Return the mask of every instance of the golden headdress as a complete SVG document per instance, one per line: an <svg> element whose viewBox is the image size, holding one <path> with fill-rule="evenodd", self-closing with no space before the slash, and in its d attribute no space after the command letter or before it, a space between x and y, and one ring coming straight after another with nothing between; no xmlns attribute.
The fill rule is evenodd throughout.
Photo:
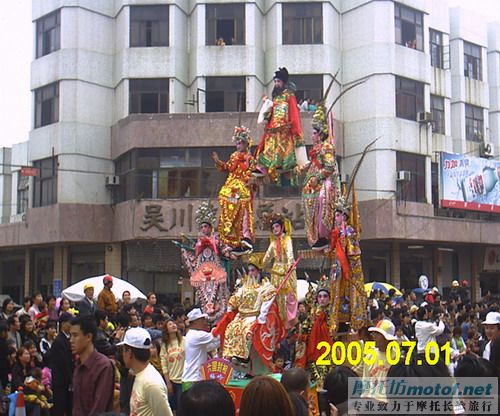
<svg viewBox="0 0 500 416"><path fill-rule="evenodd" d="M293 232L293 228L290 219L279 213L274 212L269 214L265 212L262 217L264 227L271 232L273 224L279 223L284 227L284 231L287 235L291 237Z"/></svg>
<svg viewBox="0 0 500 416"><path fill-rule="evenodd" d="M260 270L263 268L263 262L264 254L266 253L260 252L255 252L251 254L246 258L246 262L248 265L252 265L256 267Z"/></svg>
<svg viewBox="0 0 500 416"><path fill-rule="evenodd" d="M316 130L321 133L323 140L329 137L329 131L326 114L326 109L324 105L320 103L317 108L313 116L312 127Z"/></svg>

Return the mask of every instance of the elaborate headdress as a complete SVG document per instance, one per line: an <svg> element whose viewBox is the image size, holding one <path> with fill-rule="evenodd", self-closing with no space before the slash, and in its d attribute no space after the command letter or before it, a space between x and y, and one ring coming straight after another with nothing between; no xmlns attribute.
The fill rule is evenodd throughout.
<svg viewBox="0 0 500 416"><path fill-rule="evenodd" d="M247 261L246 261L248 265L252 265L259 269L260 271L263 267L263 263L264 253L258 252L256 252L249 255Z"/></svg>
<svg viewBox="0 0 500 416"><path fill-rule="evenodd" d="M208 201L203 201L195 212L195 221L199 228L204 222L213 226L216 221L216 211L212 204Z"/></svg>
<svg viewBox="0 0 500 416"><path fill-rule="evenodd" d="M324 104L319 104L313 116L312 127L321 133L323 140L328 138L329 132L327 120L326 115L326 110Z"/></svg>
<svg viewBox="0 0 500 416"><path fill-rule="evenodd" d="M239 141L243 141L247 143L250 148L253 144L253 141L250 135L250 131L247 127L243 126L235 126L234 132L232 138L232 140L235 144Z"/></svg>
<svg viewBox="0 0 500 416"><path fill-rule="evenodd" d="M274 79L278 79L282 81L286 84L288 82L289 76L288 69L287 71L286 67L282 67L275 71L275 74L273 78Z"/></svg>
<svg viewBox="0 0 500 416"><path fill-rule="evenodd" d="M326 291L329 295L330 293L330 280L326 275L322 275L317 282L316 292L316 296L322 291Z"/></svg>
<svg viewBox="0 0 500 416"><path fill-rule="evenodd" d="M262 217L265 228L272 231L272 226L277 223L281 224L284 228L284 232L291 237L293 230L292 225L290 220L283 215L282 214L274 212L270 214L264 213Z"/></svg>

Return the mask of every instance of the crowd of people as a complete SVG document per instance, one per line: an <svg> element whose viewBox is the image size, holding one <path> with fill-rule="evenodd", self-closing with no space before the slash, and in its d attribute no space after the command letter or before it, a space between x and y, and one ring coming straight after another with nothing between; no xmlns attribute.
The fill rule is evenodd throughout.
<svg viewBox="0 0 500 416"><path fill-rule="evenodd" d="M211 357L217 356L220 340L212 334L208 316L188 301L168 308L157 304L156 294L149 292L145 306L133 303L127 291L118 300L112 290L114 280L106 275L96 302L94 298L94 286L85 286L83 300L74 306L66 299L44 298L40 292L25 300L22 307L16 310L13 299L3 301L0 325L0 379L5 397L23 386L28 415L90 415L102 413L132 415L235 415L235 406L228 392L216 381L202 381L200 367ZM372 292L368 301L370 324L350 336L350 342L375 341L380 360L371 367L363 364L353 368L346 364L332 368L321 382L320 407L323 400L331 414L347 414L347 383L349 378L399 376L500 377L500 315L498 302L489 295L477 302L463 301L458 290L458 282L453 282L452 289L445 299L435 287L422 297L410 291L398 297L392 289L388 294L377 290ZM307 304L300 303L297 327L288 329L288 335L275 354L271 372L281 374L281 383L271 376L254 377L245 388L240 405L240 416L269 414L301 416L311 414L310 373L296 366L296 355L301 325L308 315ZM389 366L384 355L389 341L415 341L417 353L410 362ZM442 361L433 366L416 364L418 356L432 340L441 346L450 341L452 362L446 367ZM375 398L381 401L388 400L384 396Z"/></svg>

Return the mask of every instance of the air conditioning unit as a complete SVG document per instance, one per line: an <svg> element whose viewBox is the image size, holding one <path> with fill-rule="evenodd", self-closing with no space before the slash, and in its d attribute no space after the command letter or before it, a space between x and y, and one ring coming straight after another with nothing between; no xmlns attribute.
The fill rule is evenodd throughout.
<svg viewBox="0 0 500 416"><path fill-rule="evenodd" d="M397 174L397 181L407 182L411 181L411 173L412 172L403 170L404 171L398 171Z"/></svg>
<svg viewBox="0 0 500 416"><path fill-rule="evenodd" d="M106 176L105 181L106 188L107 187L119 186L120 182L120 180L119 176Z"/></svg>
<svg viewBox="0 0 500 416"><path fill-rule="evenodd" d="M417 115L417 122L422 123L429 123L433 121L432 118L432 113L428 112L418 112Z"/></svg>
<svg viewBox="0 0 500 416"><path fill-rule="evenodd" d="M493 144L488 142L485 142L481 144L480 150L480 154L483 158L484 157L490 158L494 156L494 146Z"/></svg>

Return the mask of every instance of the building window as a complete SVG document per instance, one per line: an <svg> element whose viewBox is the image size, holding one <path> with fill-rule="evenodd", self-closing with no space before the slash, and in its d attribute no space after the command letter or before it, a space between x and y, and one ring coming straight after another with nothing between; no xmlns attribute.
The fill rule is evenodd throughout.
<svg viewBox="0 0 500 416"><path fill-rule="evenodd" d="M430 45L431 65L434 67L444 69L444 50L443 37L443 33L432 29L430 29Z"/></svg>
<svg viewBox="0 0 500 416"><path fill-rule="evenodd" d="M50 205L57 203L57 157L54 157L35 161L33 166L39 170L38 176L34 177L33 207L38 207Z"/></svg>
<svg viewBox="0 0 500 416"><path fill-rule="evenodd" d="M26 212L28 205L29 179L29 176L22 176L20 171L18 171L17 186L17 214L20 214Z"/></svg>
<svg viewBox="0 0 500 416"><path fill-rule="evenodd" d="M222 160L227 161L234 150L234 147L221 147L212 149L206 148L179 148L157 149L135 149L121 156L116 162L116 174L120 176L119 202L140 198L164 199L185 197L202 198L212 198L217 197L220 187L224 184L227 174L216 169L210 154L214 149Z"/></svg>
<svg viewBox="0 0 500 416"><path fill-rule="evenodd" d="M395 35L396 43L417 50L423 51L423 13L419 11L403 6L399 4L395 4Z"/></svg>
<svg viewBox="0 0 500 416"><path fill-rule="evenodd" d="M219 112L242 111L246 111L246 98L245 77L206 77L206 112Z"/></svg>
<svg viewBox="0 0 500 416"><path fill-rule="evenodd" d="M424 111L424 84L416 81L400 77L396 77L396 116L398 117L407 119L413 121L417 121L417 113Z"/></svg>
<svg viewBox="0 0 500 416"><path fill-rule="evenodd" d="M36 21L36 57L39 58L60 49L60 10L57 11L41 18Z"/></svg>
<svg viewBox="0 0 500 416"><path fill-rule="evenodd" d="M477 142L483 142L484 121L483 114L483 108L471 105L465 104L466 132L466 140Z"/></svg>
<svg viewBox="0 0 500 416"><path fill-rule="evenodd" d="M206 45L245 45L245 4L206 4Z"/></svg>
<svg viewBox="0 0 500 416"><path fill-rule="evenodd" d="M130 114L137 113L168 113L169 87L169 78L161 78L159 79L131 79L129 82Z"/></svg>
<svg viewBox="0 0 500 416"><path fill-rule="evenodd" d="M317 102L322 99L323 87L323 75L294 75L290 77L290 81L294 83L296 87L295 95L298 102L299 102L307 98L309 102L312 101Z"/></svg>
<svg viewBox="0 0 500 416"><path fill-rule="evenodd" d="M130 47L154 47L169 46L169 5L148 5L144 6L130 6Z"/></svg>
<svg viewBox="0 0 500 416"><path fill-rule="evenodd" d="M426 192L425 169L425 156L414 154L401 152L397 152L397 156L396 167L397 171L410 171L410 181L397 181L397 192L398 200L418 202L426 203Z"/></svg>
<svg viewBox="0 0 500 416"><path fill-rule="evenodd" d="M439 96L431 95L430 99L432 118L433 122L432 125L432 129L433 133L445 134L445 123L444 102L444 98Z"/></svg>
<svg viewBox="0 0 500 416"><path fill-rule="evenodd" d="M282 24L283 28L282 30L283 44L320 44L324 41L322 31L323 27L322 8L322 3L308 3L282 4Z"/></svg>
<svg viewBox="0 0 500 416"><path fill-rule="evenodd" d="M59 121L59 83L57 82L37 89L35 91L35 128L36 128L55 123Z"/></svg>
<svg viewBox="0 0 500 416"><path fill-rule="evenodd" d="M467 77L478 80L482 80L482 75L481 52L481 47L477 45L468 42L464 42L464 76Z"/></svg>

